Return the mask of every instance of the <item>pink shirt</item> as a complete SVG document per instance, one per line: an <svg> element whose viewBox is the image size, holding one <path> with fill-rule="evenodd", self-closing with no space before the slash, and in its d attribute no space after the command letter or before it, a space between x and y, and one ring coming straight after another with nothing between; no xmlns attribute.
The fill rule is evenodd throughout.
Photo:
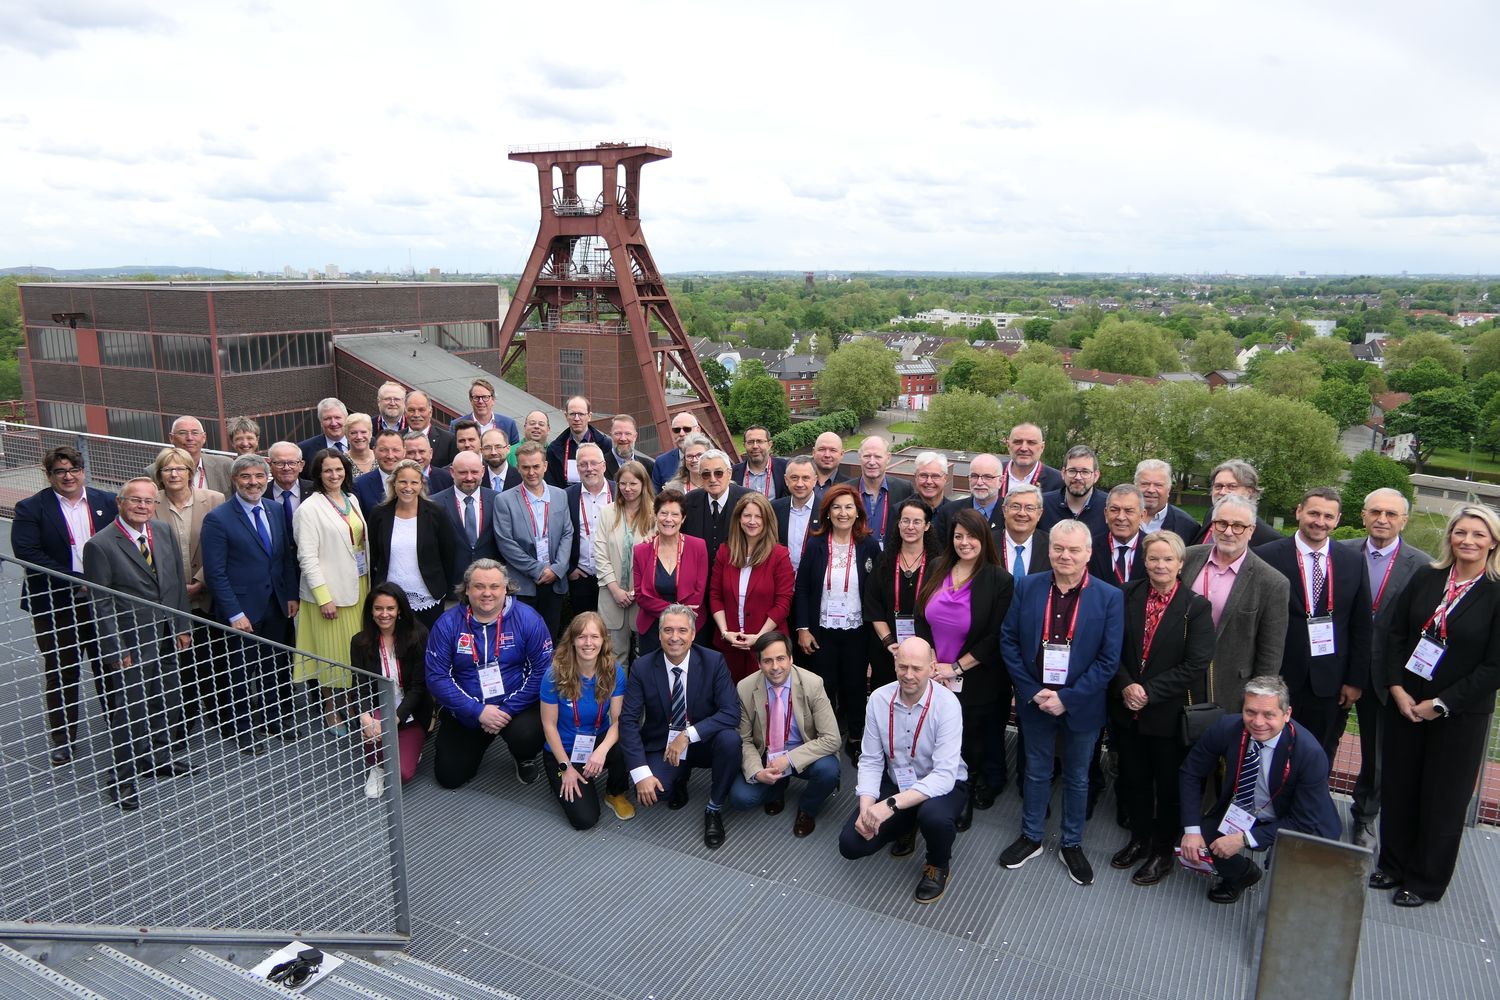
<svg viewBox="0 0 1500 1000"><path fill-rule="evenodd" d="M1227 566L1221 567L1217 561L1217 549L1210 553L1203 570L1192 584L1192 589L1203 596L1207 597L1211 604L1211 614L1215 627L1219 626L1224 607L1236 581L1239 572L1249 552L1248 547L1241 555Z"/></svg>

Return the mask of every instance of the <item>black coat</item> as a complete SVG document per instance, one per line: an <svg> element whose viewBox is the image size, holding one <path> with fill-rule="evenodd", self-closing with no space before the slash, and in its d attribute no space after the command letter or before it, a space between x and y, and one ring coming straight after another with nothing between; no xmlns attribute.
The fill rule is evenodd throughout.
<svg viewBox="0 0 1500 1000"><path fill-rule="evenodd" d="M1372 622L1369 611L1371 604L1366 566L1361 556L1338 545L1329 545L1328 586L1333 587L1335 647L1334 654L1313 658L1310 654L1307 620L1306 595L1297 559L1296 536L1288 536L1256 550L1255 554L1287 578L1290 584L1288 628L1280 674L1294 693L1305 681L1318 698L1338 696L1342 684L1361 689L1369 688ZM1316 614L1326 615L1326 603L1321 602Z"/></svg>
<svg viewBox="0 0 1500 1000"><path fill-rule="evenodd" d="M977 658L976 664L963 672L963 686L957 697L965 706L982 707L996 701L1003 686L1008 687L1009 678L1001 659L999 640L1000 627L1009 609L1014 591L1014 580L1002 566L981 562L970 583L971 626L955 660L969 654ZM924 612L918 611L915 623L916 635L933 643L933 633Z"/></svg>
<svg viewBox="0 0 1500 1000"><path fill-rule="evenodd" d="M769 460L769 470L771 474L771 483L772 493L769 499L773 499L788 495L784 479L787 463L787 459L773 456ZM746 480L748 461L741 461L733 466L731 472L731 481L736 484L749 489Z"/></svg>
<svg viewBox="0 0 1500 1000"><path fill-rule="evenodd" d="M1437 697L1442 699L1450 713L1488 715L1494 711L1496 694L1500 686L1500 583L1481 578L1454 608L1447 621L1447 647L1430 681L1404 669L1423 628L1443 598L1449 570L1428 567L1418 570L1398 597L1386 644L1384 683L1388 686L1399 685L1417 702ZM1426 725L1442 726L1441 721Z"/></svg>
<svg viewBox="0 0 1500 1000"><path fill-rule="evenodd" d="M441 601L450 596L451 581L454 577L455 545L448 519L441 508L426 498L419 498L416 522L417 557L422 578L430 594ZM390 549L395 517L395 502L386 502L366 514L370 540L371 566L371 586L387 581L390 569Z"/></svg>
<svg viewBox="0 0 1500 1000"><path fill-rule="evenodd" d="M400 668L400 683L402 697L397 709L397 723L411 719L425 730L429 727L432 716L433 700L426 686L425 675L425 652L427 629L419 622L414 622L413 632L404 646L395 650ZM351 642L349 663L356 668L377 675L382 675L382 665L378 648L371 648L364 640L364 634L355 634Z"/></svg>
<svg viewBox="0 0 1500 1000"><path fill-rule="evenodd" d="M1215 652L1215 633L1210 602L1183 583L1167 606L1154 636L1149 657L1142 663L1147 598L1151 590L1150 580L1137 580L1123 586L1124 632L1119 670L1110 684L1109 711L1112 724L1128 727L1133 725L1142 736L1171 736L1178 732L1181 708L1188 703L1206 701L1207 673ZM1138 683L1145 688L1149 703L1137 714L1126 708L1121 696L1125 686Z"/></svg>
<svg viewBox="0 0 1500 1000"><path fill-rule="evenodd" d="M830 527L824 534L809 537L797 571L791 620L795 622L797 628L811 628L817 626L820 620L821 605L829 554L828 541L832 534ZM856 563L851 574L849 588L862 610L866 578L876 572L881 560L881 549L874 537L868 535L856 545ZM835 586L842 589L842 579L835 579Z"/></svg>

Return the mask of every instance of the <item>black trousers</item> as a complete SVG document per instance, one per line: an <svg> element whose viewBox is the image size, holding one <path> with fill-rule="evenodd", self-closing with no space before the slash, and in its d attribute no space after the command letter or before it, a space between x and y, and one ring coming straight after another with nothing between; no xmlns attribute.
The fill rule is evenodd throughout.
<svg viewBox="0 0 1500 1000"><path fill-rule="evenodd" d="M578 798L570 802L561 797L562 784L557 759L549 756L543 764L553 795L571 826L576 830L587 830L596 825L600 817L600 806L598 790L599 776L582 785ZM604 776L605 792L610 795L622 795L629 789L629 777L620 745L617 741L606 756L606 768ZM572 768L581 772L583 766L571 763Z"/></svg>
<svg viewBox="0 0 1500 1000"><path fill-rule="evenodd" d="M1331 763L1334 758L1342 732L1341 720L1345 717L1340 713L1337 694L1325 697L1315 694L1305 679L1290 691L1292 711L1300 729L1316 736ZM1295 623L1293 627L1301 627Z"/></svg>
<svg viewBox="0 0 1500 1000"><path fill-rule="evenodd" d="M583 576L576 579L569 579L565 620L570 620L583 612L597 612L599 599L599 586L596 576Z"/></svg>
<svg viewBox="0 0 1500 1000"><path fill-rule="evenodd" d="M1352 793L1353 802L1351 812L1355 824L1373 821L1380 813L1382 768L1381 736L1384 708L1372 691L1366 690L1353 708L1358 722L1361 765ZM1342 735L1346 727L1350 709L1340 709L1336 731Z"/></svg>
<svg viewBox="0 0 1500 1000"><path fill-rule="evenodd" d="M981 705L962 704L963 733L961 752L971 785L984 785L993 790L1003 789L1006 783L1006 751L1004 737L1010 703L1008 689L1003 716L998 702Z"/></svg>
<svg viewBox="0 0 1500 1000"><path fill-rule="evenodd" d="M1115 724L1111 730L1118 759L1117 794L1125 807L1133 840L1149 841L1155 854L1170 854L1181 830L1180 809L1179 770L1186 754L1176 733L1165 736L1141 734L1133 724Z"/></svg>
<svg viewBox="0 0 1500 1000"><path fill-rule="evenodd" d="M547 626L549 634L555 643L561 632L562 607L564 596L557 594L550 589L551 585L538 585L536 595L516 595L517 599L539 613Z"/></svg>
<svg viewBox="0 0 1500 1000"><path fill-rule="evenodd" d="M477 728L469 728L444 708L441 712L441 724L437 735L434 768L435 778L443 788L460 788L476 775L485 752L498 736ZM538 705L534 704L513 717L498 735L505 743L513 758L518 762L532 760L542 751L544 737L540 721Z"/></svg>
<svg viewBox="0 0 1500 1000"><path fill-rule="evenodd" d="M863 732L866 699L869 689L866 673L869 665L867 628L863 626L851 629L828 629L814 625L811 630L818 647L813 654L813 669L822 679L842 728L845 740L857 740Z"/></svg>
<svg viewBox="0 0 1500 1000"><path fill-rule="evenodd" d="M959 780L947 794L926 800L914 808L900 810L881 826L874 837L867 840L855 828L860 813L857 807L839 834L839 851L845 859L858 859L874 854L892 842L917 831L921 832L926 848L926 864L946 870L950 863L953 843L957 834L956 822L969 794L966 783ZM884 775L880 793L882 798L897 794L898 788Z"/></svg>
<svg viewBox="0 0 1500 1000"><path fill-rule="evenodd" d="M230 670L214 671L215 700L221 726L227 726L242 747L254 741L253 730L281 730L285 725L296 725L289 665L284 655L261 645L249 637L234 635L227 638ZM285 643L290 633L290 622L277 608L263 619L251 623L254 636Z"/></svg>
<svg viewBox="0 0 1500 1000"><path fill-rule="evenodd" d="M1455 869L1468 807L1485 754L1491 714L1462 714L1414 724L1401 716L1393 701L1385 707L1379 869L1398 880L1403 887L1428 900L1441 900Z"/></svg>
<svg viewBox="0 0 1500 1000"><path fill-rule="evenodd" d="M75 591L52 594L52 611L32 616L37 646L42 655L47 725L52 746L68 746L77 736L81 702L81 668L85 656L93 663L93 683L102 708L107 709L107 690L101 673L95 627L91 607L87 599L74 599Z"/></svg>

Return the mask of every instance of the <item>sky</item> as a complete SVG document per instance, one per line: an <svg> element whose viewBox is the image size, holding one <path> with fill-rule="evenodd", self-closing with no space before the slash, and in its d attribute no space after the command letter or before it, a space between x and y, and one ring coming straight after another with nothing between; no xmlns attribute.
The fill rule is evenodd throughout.
<svg viewBox="0 0 1500 1000"><path fill-rule="evenodd" d="M422 2L0 0L0 266L199 265L241 271L321 268L518 273L535 240L540 203L534 167L506 159L510 146L646 139L671 145L673 156L642 171L643 233L661 270L1128 271L1238 273L1500 273L1500 82L1491 51L1500 21L1494 0L1216 3L1019 3L663 2L541 4Z"/></svg>

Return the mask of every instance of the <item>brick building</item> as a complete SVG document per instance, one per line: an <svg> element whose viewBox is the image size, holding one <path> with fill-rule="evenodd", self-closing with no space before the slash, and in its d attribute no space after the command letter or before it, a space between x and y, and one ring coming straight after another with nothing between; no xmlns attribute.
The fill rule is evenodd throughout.
<svg viewBox="0 0 1500 1000"><path fill-rule="evenodd" d="M825 368L824 358L806 354L786 357L767 366L769 373L780 381L788 401L790 412L796 414L814 411L819 407L815 383L816 375Z"/></svg>

